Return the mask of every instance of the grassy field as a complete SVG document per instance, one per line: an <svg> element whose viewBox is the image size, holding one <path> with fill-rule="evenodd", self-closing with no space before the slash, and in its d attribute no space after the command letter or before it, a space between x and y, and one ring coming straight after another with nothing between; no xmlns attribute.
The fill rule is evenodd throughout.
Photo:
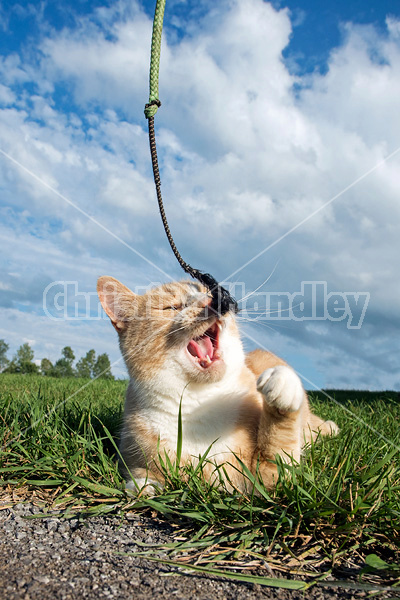
<svg viewBox="0 0 400 600"><path fill-rule="evenodd" d="M311 400L314 410L321 416L335 420L342 430L337 438L324 438L308 449L300 465L278 464L279 478L277 490L268 493L259 481L254 481L259 495L229 494L201 479L201 469L185 468L184 473L171 464L165 464L167 487L152 499L135 498L127 493L117 467L117 446L126 382L98 380L60 379L0 374L0 419L1 441L0 466L0 495L15 500L33 499L48 511L61 510L68 517L79 512L81 517L109 512L124 514L126 510L150 511L178 524L179 535L166 550L171 561L180 565L210 572L216 569L234 578L268 584L271 580L264 575L266 562L283 577L277 583L283 587L299 587L311 584L324 585L325 576L333 572L335 576L357 575L347 586L371 590L377 589L377 584L395 587L400 583L399 551L400 533L400 401L397 393L342 392L312 393ZM308 583L292 581L295 573L302 575ZM145 547L146 556L151 558L151 549Z"/></svg>

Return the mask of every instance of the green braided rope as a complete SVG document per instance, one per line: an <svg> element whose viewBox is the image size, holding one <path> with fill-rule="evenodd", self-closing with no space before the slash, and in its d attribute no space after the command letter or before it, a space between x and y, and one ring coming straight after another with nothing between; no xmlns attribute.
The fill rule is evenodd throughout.
<svg viewBox="0 0 400 600"><path fill-rule="evenodd" d="M159 89L158 85L159 77L159 72L161 49L161 44L163 24L165 6L166 0L157 0L156 5L153 23L150 69L149 85L150 89L149 98L149 102L144 111L147 119L155 115L160 104L159 97Z"/></svg>

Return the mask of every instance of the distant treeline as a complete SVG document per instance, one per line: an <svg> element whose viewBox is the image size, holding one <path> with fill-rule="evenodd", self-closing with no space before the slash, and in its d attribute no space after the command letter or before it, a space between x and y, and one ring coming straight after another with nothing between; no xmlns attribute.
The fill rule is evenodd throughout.
<svg viewBox="0 0 400 600"><path fill-rule="evenodd" d="M89 350L85 356L81 357L74 367L75 355L71 347L67 346L62 349L60 358L53 364L48 358L43 358L39 367L34 361L34 352L29 343L25 343L20 346L14 356L10 361L7 357L7 353L9 349L9 345L2 339L0 339L0 372L5 373L36 374L59 378L66 377L97 378L114 379L111 370L111 366L109 358L106 353L97 356L94 349Z"/></svg>

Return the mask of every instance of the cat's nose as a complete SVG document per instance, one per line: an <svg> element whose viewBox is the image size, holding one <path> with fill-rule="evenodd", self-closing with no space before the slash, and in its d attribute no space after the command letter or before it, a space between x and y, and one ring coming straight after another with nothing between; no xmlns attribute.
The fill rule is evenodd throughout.
<svg viewBox="0 0 400 600"><path fill-rule="evenodd" d="M211 304L212 300L211 296L207 294L203 293L197 293L193 298L193 303L200 308L205 308Z"/></svg>

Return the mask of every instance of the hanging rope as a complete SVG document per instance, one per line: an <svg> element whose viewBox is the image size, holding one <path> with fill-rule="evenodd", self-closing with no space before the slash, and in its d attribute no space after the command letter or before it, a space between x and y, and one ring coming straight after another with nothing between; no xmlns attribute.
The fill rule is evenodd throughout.
<svg viewBox="0 0 400 600"><path fill-rule="evenodd" d="M148 122L149 139L153 173L159 209L165 232L172 250L183 270L193 278L198 280L209 289L212 295L211 307L214 312L220 315L226 314L230 310L238 311L238 306L236 301L225 288L221 286L213 276L192 267L184 261L175 244L167 221L161 193L161 180L159 170L155 135L154 116L161 105L158 86L162 31L165 6L166 0L157 0L153 24L149 85L150 89L149 101L145 106L144 112Z"/></svg>

